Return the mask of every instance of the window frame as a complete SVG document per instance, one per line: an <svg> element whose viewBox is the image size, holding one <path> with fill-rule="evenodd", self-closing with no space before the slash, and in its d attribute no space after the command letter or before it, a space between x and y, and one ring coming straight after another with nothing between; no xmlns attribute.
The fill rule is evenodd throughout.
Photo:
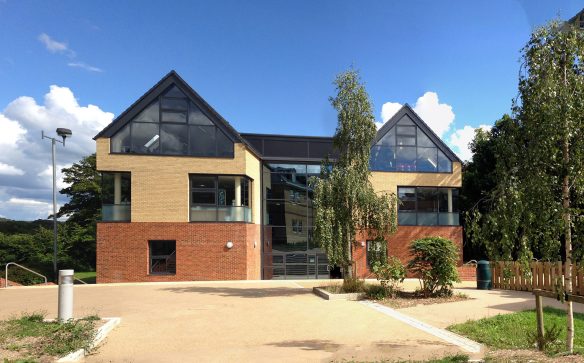
<svg viewBox="0 0 584 363"><path fill-rule="evenodd" d="M460 197L460 187L448 187L426 186L416 186L398 185L396 194L399 200L400 189L414 189L414 203L415 205L414 210L401 210L400 212L401 201L398 201L397 211L398 215L398 226L419 226L442 227L452 227L461 226L460 219L460 208L455 212L440 212L440 191L449 189L458 191L458 197ZM437 203L435 212L420 212L418 205L418 189L435 189L436 193ZM448 213L455 213L459 215L458 224L440 224L440 214L445 214ZM429 214L432 213L436 213L436 224L419 224L418 214L423 213ZM413 215L415 216L415 224L404 224L400 223L399 213Z"/></svg>
<svg viewBox="0 0 584 363"><path fill-rule="evenodd" d="M188 175L189 187L189 223L253 223L253 178L243 174L213 174L191 173ZM246 191L247 198L242 198L242 202L247 201L248 205L236 206L242 208L246 207L249 208L251 215L250 221L224 221L219 220L219 214L220 208L229 207L226 205L219 205L219 177L240 177L247 180L247 187L241 188ZM195 206L214 207L215 209L215 216L214 220L192 220L191 213L192 213L191 208ZM200 203L194 204L192 198L193 193L200 192L209 192L212 191L215 193L215 204L206 204ZM192 185L192 177L196 176L207 177L212 177L214 181L214 187L212 188L207 187L203 188L194 188Z"/></svg>
<svg viewBox="0 0 584 363"><path fill-rule="evenodd" d="M177 248L176 240L148 240L148 275L152 275L156 276L161 275L176 275L177 266L176 261ZM164 272L156 272L152 271L153 265L152 261L155 256L159 258L166 257L167 259L174 254L175 256L175 268L173 273L168 271ZM156 242L174 242L174 251L169 255L152 255L152 249L153 251L152 244Z"/></svg>

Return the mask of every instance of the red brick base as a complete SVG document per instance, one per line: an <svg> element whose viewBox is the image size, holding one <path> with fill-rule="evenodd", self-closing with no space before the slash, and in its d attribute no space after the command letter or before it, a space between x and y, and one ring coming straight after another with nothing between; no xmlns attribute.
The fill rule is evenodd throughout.
<svg viewBox="0 0 584 363"><path fill-rule="evenodd" d="M97 223L97 283L121 282L168 281L260 279L261 244L260 237L260 226L255 224L231 223L134 223ZM149 275L149 255L148 240L176 240L176 275ZM230 250L225 246L228 241L234 242Z"/></svg>
<svg viewBox="0 0 584 363"><path fill-rule="evenodd" d="M420 238L437 236L449 239L457 246L459 253L459 266L462 266L462 250L463 230L461 226L399 226L396 233L387 238L388 244L388 255L398 257L403 264L407 264L411 257L409 253L409 246L412 241ZM366 244L367 236L363 234L357 236L357 242L354 249L354 257L356 265L357 276L361 278L368 278L373 277L372 273L368 267L366 261Z"/></svg>

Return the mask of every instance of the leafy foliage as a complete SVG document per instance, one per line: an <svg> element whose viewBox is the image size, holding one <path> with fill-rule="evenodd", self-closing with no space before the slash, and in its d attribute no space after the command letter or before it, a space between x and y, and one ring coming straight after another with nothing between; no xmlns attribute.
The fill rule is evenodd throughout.
<svg viewBox="0 0 584 363"><path fill-rule="evenodd" d="M399 286L404 280L406 276L406 268L397 257L391 256L385 263L381 262L375 262L373 265L372 270L378 281L380 281L381 286L386 290L388 295L394 298L399 290Z"/></svg>
<svg viewBox="0 0 584 363"><path fill-rule="evenodd" d="M325 160L320 178L313 180L315 217L314 241L326 251L330 264L342 267L345 278L351 278L353 274L352 244L358 231L368 232L371 239L382 241L384 236L395 232L397 223L396 210L396 198L394 194L386 193L377 194L370 183L369 159L371 143L376 133L371 102L356 70L350 70L338 75L334 83L338 94L329 100L338 113L338 125L333 139L338 158L333 166Z"/></svg>
<svg viewBox="0 0 584 363"><path fill-rule="evenodd" d="M426 238L418 239L412 242L409 249L412 259L408 262L408 267L415 275L419 277L424 295L428 296L436 294L450 296L452 293L453 282L460 282L456 265L458 258L457 248L452 241L441 237L428 237Z"/></svg>

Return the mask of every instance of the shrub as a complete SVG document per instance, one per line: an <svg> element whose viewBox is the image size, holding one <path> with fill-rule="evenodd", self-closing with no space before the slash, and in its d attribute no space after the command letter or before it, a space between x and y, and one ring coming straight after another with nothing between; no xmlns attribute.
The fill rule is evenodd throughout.
<svg viewBox="0 0 584 363"><path fill-rule="evenodd" d="M450 296L452 293L452 287L454 282L460 282L459 278L456 263L458 259L458 254L457 249L453 242L447 239L440 237L428 237L413 241L410 246L410 253L413 257L408 264L408 268L420 279L422 290L425 296L436 295L434 294Z"/></svg>
<svg viewBox="0 0 584 363"><path fill-rule="evenodd" d="M375 300L381 300L385 299L388 295L388 291L384 286L378 285L369 285L366 290L366 296L368 299Z"/></svg>
<svg viewBox="0 0 584 363"><path fill-rule="evenodd" d="M375 262L373 265L372 270L378 281L380 281L381 286L386 290L387 294L393 298L399 290L399 284L403 282L406 276L406 268L397 257L391 256L385 263L379 262Z"/></svg>
<svg viewBox="0 0 584 363"><path fill-rule="evenodd" d="M364 281L357 278L350 278L344 280L342 285L341 288L342 293L352 293L363 292L365 288L365 283Z"/></svg>

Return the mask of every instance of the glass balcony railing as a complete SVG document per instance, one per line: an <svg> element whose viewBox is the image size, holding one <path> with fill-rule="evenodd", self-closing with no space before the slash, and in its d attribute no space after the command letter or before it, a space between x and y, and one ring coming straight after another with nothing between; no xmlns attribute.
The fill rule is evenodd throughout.
<svg viewBox="0 0 584 363"><path fill-rule="evenodd" d="M420 212L398 211L398 225L407 225L430 226L438 225L443 226L456 226L460 225L460 216L458 212L439 212L441 213L433 212Z"/></svg>
<svg viewBox="0 0 584 363"><path fill-rule="evenodd" d="M219 207L211 206L192 206L190 210L190 221L207 221L230 222L252 222L252 217L251 208L244 206L223 206Z"/></svg>
<svg viewBox="0 0 584 363"><path fill-rule="evenodd" d="M131 221L131 204L103 204L102 207L102 221Z"/></svg>

